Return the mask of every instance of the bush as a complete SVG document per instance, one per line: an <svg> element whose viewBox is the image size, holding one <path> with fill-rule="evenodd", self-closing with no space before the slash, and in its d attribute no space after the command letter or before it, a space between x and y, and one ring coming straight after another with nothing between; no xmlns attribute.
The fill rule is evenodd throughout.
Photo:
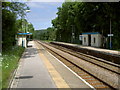
<svg viewBox="0 0 120 90"><path fill-rule="evenodd" d="M24 48L19 46L16 46L12 47L12 48L8 50L3 52L2 55L2 59L3 57L2 62L2 88L7 88L11 77L12 75L12 74L17 67L18 65L19 60L24 50Z"/></svg>

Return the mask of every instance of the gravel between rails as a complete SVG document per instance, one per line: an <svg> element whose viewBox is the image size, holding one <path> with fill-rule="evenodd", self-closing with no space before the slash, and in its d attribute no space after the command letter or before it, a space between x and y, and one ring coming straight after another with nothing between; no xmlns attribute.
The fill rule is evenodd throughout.
<svg viewBox="0 0 120 90"><path fill-rule="evenodd" d="M98 65L102 67L112 71L113 73L113 71L118 74L120 74L120 68L117 66L110 64L109 63L109 62L102 59L98 58L88 55L78 52L76 52L73 50L60 46L47 43L45 43L51 46L66 52L70 54L78 57L79 58L83 59L87 61ZM106 62L107 62L107 63L106 64Z"/></svg>
<svg viewBox="0 0 120 90"><path fill-rule="evenodd" d="M118 88L118 79L119 81L118 75L107 70L99 67L98 66L85 61L74 56L72 56L69 54L59 50L55 48L54 48L42 43L44 45L49 48L50 48L54 51L63 56L64 54L64 57L77 65L87 71L90 71L88 72L96 76L97 77L110 85L115 88Z"/></svg>

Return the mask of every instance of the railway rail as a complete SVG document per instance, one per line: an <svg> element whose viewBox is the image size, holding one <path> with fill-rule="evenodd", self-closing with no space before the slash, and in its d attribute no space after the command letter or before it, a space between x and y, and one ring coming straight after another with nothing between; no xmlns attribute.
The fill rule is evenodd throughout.
<svg viewBox="0 0 120 90"><path fill-rule="evenodd" d="M120 52L119 51L107 50L102 49L98 49L91 47L87 47L74 44L59 42L51 42L52 44L61 46L67 48L68 48L72 50L76 50L75 51L83 53L89 55L94 56L98 58L105 59L107 61L115 63L120 65Z"/></svg>
<svg viewBox="0 0 120 90"><path fill-rule="evenodd" d="M75 52L65 48L59 46L53 45L46 43L42 43L38 41L35 41L38 43L42 45L47 49L60 60L64 63L75 72L89 83L94 87L97 88L109 88L114 89L119 87L118 82L120 73L119 70L119 65L114 64L106 62L102 60L97 60L97 58L92 57L82 54Z"/></svg>
<svg viewBox="0 0 120 90"><path fill-rule="evenodd" d="M50 45L56 48L68 53L72 55L87 61L94 64L106 69L112 72L114 72L120 75L120 65L107 61L93 56L84 54L79 52L77 52L73 50L60 46L51 44L48 45ZM49 43L45 43L47 44Z"/></svg>

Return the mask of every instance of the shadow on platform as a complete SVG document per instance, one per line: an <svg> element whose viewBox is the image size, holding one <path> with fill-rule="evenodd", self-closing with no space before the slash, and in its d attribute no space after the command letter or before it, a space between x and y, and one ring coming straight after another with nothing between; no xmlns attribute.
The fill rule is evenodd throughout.
<svg viewBox="0 0 120 90"><path fill-rule="evenodd" d="M36 54L38 54L38 52L36 48L27 48L24 53L23 57L21 58L28 58L35 57Z"/></svg>
<svg viewBox="0 0 120 90"><path fill-rule="evenodd" d="M15 79L24 79L33 78L33 76L22 76L18 77L15 77Z"/></svg>

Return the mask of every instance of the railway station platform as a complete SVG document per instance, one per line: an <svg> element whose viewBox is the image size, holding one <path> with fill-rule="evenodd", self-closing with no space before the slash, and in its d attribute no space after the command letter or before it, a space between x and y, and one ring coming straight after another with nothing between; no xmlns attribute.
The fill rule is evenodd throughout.
<svg viewBox="0 0 120 90"><path fill-rule="evenodd" d="M75 44L68 43L62 42L51 42L51 44L57 45L70 49L81 53L84 54L97 58L111 62L116 64L120 64L120 51L111 50L105 49L94 47L86 46Z"/></svg>
<svg viewBox="0 0 120 90"><path fill-rule="evenodd" d="M10 85L10 88L95 88L92 86L79 76L71 70L65 65L51 54L43 47L39 44L34 41L30 41L28 44L28 49L27 47L21 58L19 64L18 68L16 70L15 75Z"/></svg>
<svg viewBox="0 0 120 90"><path fill-rule="evenodd" d="M83 49L93 50L97 52L97 51L100 52L109 54L114 55L120 55L120 51L112 50L99 48L97 47L87 46L75 44L62 42L51 42L53 43L61 45L65 45L69 46L76 47Z"/></svg>

